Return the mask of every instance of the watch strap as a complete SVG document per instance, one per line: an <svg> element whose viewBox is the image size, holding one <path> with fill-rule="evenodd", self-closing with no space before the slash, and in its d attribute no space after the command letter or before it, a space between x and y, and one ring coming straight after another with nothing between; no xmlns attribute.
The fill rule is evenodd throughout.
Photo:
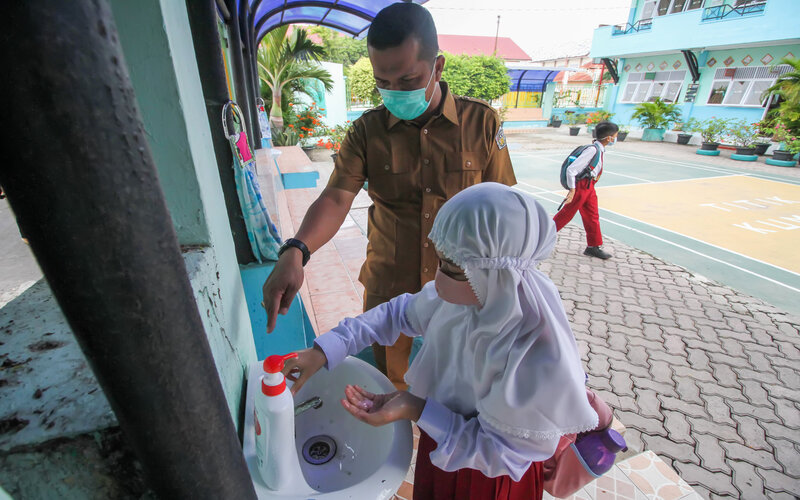
<svg viewBox="0 0 800 500"><path fill-rule="evenodd" d="M307 246L300 240L293 238L289 238L284 242L279 251L279 257L288 249L293 247L299 249L302 254L302 266L305 266L310 259L310 252Z"/></svg>

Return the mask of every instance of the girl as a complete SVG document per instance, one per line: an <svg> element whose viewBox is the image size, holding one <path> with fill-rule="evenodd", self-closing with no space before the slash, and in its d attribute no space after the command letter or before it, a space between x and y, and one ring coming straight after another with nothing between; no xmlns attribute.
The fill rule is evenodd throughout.
<svg viewBox="0 0 800 500"><path fill-rule="evenodd" d="M390 346L402 332L409 336L424 336L424 344L404 377L411 389L387 394L372 394L359 387L347 386L342 404L354 417L375 426L401 419L416 421L421 432L414 478L414 500L542 498L542 462L553 455L561 435L591 430L598 425L598 416L588 403L578 350L555 285L534 267L553 250L556 230L548 214L531 196L497 183L481 183L464 190L442 205L429 236L442 260L435 281L427 283L419 293L400 296L355 318L346 318L334 329L316 339L314 347L300 352L298 358L286 362L285 374L295 381L294 392L324 364L331 370L348 354L355 354L375 341Z"/></svg>

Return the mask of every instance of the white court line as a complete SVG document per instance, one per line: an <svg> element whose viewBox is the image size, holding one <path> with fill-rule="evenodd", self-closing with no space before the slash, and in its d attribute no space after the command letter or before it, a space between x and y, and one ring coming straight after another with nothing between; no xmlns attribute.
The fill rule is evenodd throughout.
<svg viewBox="0 0 800 500"><path fill-rule="evenodd" d="M729 175L724 175L704 177L693 178L683 179L677 179L658 181L650 181L649 184L663 184L668 183L687 182L691 182L704 180L709 179L715 179L741 176L739 177L744 177L747 175L739 174L727 174ZM618 185L606 185L596 186L596 189L607 189L623 187L634 187L638 184L620 184Z"/></svg>
<svg viewBox="0 0 800 500"><path fill-rule="evenodd" d="M622 227L629 230L668 244L697 255L757 277L794 291L800 293L800 289L791 286L787 284L749 270L728 262L703 253L649 233L608 219L600 216L600 220ZM561 203L544 197L537 193L528 193L555 204ZM750 257L742 256L748 259L758 262L762 262ZM766 264L772 267L782 270L784 269L770 264ZM703 242L702 243L715 247L714 245ZM791 271L785 270L790 273L797 274ZM643 223L651 226L656 227L648 223ZM729 251L723 248L722 250Z"/></svg>
<svg viewBox="0 0 800 500"><path fill-rule="evenodd" d="M638 177L621 174L608 170L608 171L604 169L603 173L607 175L615 175L632 179L640 181L643 183L653 183L654 181ZM563 164L563 160L557 160L549 158L541 157L536 157L536 159L544 160L554 162L559 164Z"/></svg>
<svg viewBox="0 0 800 500"><path fill-rule="evenodd" d="M676 160L666 160L639 155L631 153L614 152L613 155L618 155L635 159L644 160L665 164L681 166L701 170L709 171L717 173L727 173L735 175L742 175L795 185L798 185L798 182L792 179L781 178L755 172L745 172L728 169L724 167L709 166L703 165L698 165Z"/></svg>

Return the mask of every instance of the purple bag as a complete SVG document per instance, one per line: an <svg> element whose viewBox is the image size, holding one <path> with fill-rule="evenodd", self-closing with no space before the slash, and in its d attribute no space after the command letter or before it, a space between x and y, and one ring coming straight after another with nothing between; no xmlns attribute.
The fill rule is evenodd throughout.
<svg viewBox="0 0 800 500"><path fill-rule="evenodd" d="M558 498L568 497L612 468L618 451L627 450L624 438L610 427L613 417L610 407L590 390L586 389L588 399L593 409L598 413L599 425L592 431L578 435L572 434L562 436L553 457L544 462L544 490Z"/></svg>

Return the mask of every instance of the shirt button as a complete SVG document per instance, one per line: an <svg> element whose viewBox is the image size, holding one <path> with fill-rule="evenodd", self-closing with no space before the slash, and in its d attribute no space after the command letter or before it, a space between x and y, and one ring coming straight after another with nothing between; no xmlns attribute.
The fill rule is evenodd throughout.
<svg viewBox="0 0 800 500"><path fill-rule="evenodd" d="M423 129L423 132L426 136L428 133L428 129Z"/></svg>
<svg viewBox="0 0 800 500"><path fill-rule="evenodd" d="M426 249L427 248L429 247L429 243L428 242L424 242L423 245Z"/></svg>
<svg viewBox="0 0 800 500"><path fill-rule="evenodd" d="M426 193L430 193L431 192L431 188L426 188L425 191Z"/></svg>
<svg viewBox="0 0 800 500"><path fill-rule="evenodd" d="M428 272L428 268L426 266L423 270L424 273L427 273Z"/></svg>
<svg viewBox="0 0 800 500"><path fill-rule="evenodd" d="M429 158L428 160L427 158L423 160L423 163L427 165L428 163L429 165Z"/></svg>
<svg viewBox="0 0 800 500"><path fill-rule="evenodd" d="M425 219L429 219L430 218L430 214L429 213L425 213L424 215Z"/></svg>
<svg viewBox="0 0 800 500"><path fill-rule="evenodd" d="M388 171L390 168L390 164L389 166L388 164L384 166L384 169Z"/></svg>
<svg viewBox="0 0 800 500"><path fill-rule="evenodd" d="M471 166L471 161L466 161L466 165L467 167Z"/></svg>

